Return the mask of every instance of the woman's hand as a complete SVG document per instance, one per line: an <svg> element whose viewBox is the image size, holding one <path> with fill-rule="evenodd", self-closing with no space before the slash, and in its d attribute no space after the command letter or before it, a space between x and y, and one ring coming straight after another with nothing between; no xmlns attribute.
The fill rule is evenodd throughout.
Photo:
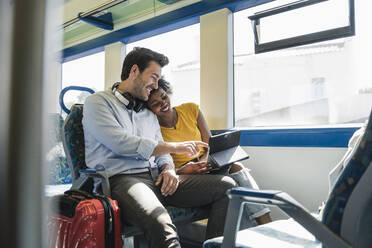
<svg viewBox="0 0 372 248"><path fill-rule="evenodd" d="M189 162L177 170L177 174L203 174L207 173L212 169L211 165L204 161L200 162Z"/></svg>

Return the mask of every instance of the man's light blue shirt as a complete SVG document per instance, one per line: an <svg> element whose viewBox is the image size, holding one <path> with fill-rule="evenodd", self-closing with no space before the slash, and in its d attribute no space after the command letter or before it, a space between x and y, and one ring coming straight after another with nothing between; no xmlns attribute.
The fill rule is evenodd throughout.
<svg viewBox="0 0 372 248"><path fill-rule="evenodd" d="M112 91L108 90L93 94L87 98L84 104L83 115L83 125L85 141L85 159L88 167L93 168L97 165L103 165L106 169L109 177L120 173L131 174L145 171L150 167L157 167L161 168L164 164L169 164L174 167L172 159L170 155L151 156L159 141L163 141L158 121L155 115L149 110L145 109L137 113L127 109L125 105L116 98Z"/></svg>

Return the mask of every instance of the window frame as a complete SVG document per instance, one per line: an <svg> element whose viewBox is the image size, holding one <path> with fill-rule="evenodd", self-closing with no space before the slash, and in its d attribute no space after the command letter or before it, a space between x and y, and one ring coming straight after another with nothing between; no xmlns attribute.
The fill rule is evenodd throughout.
<svg viewBox="0 0 372 248"><path fill-rule="evenodd" d="M284 5L274 8L266 10L259 12L254 15L248 17L252 22L254 37L254 45L256 54L278 50L293 47L305 45L319 42L348 37L355 35L355 5L354 0L348 0L349 6L349 26L347 26L331 29L293 37L264 43L260 43L260 19L266 17L272 16L293 10L324 2L329 0L309 0L305 1L300 1Z"/></svg>

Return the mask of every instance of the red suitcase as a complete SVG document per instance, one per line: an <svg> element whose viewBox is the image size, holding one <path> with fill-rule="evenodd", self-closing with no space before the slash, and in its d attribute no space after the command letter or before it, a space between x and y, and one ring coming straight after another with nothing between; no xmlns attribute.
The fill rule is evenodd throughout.
<svg viewBox="0 0 372 248"><path fill-rule="evenodd" d="M49 238L49 247L60 248L84 248L88 247L109 248L122 248L123 244L121 236L121 231L120 210L116 201L104 196L93 195L82 191L74 190L70 190L61 195L52 197L50 201L50 213L48 218Z"/></svg>

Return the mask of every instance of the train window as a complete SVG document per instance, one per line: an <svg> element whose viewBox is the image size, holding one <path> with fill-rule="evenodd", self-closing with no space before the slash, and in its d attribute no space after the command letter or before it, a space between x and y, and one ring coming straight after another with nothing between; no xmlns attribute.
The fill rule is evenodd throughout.
<svg viewBox="0 0 372 248"><path fill-rule="evenodd" d="M175 106L187 102L191 102L200 103L200 24L195 24L145 39L131 43L127 45L127 52L131 51L134 47L145 47L164 54L169 58L170 62L167 66L163 68L163 74L167 80L171 83L173 87L172 104Z"/></svg>
<svg viewBox="0 0 372 248"><path fill-rule="evenodd" d="M255 49L256 53L264 52L318 42L355 35L354 21L354 0L309 0L307 1L299 1L292 3L265 10L248 17L252 21L255 38Z"/></svg>
<svg viewBox="0 0 372 248"><path fill-rule="evenodd" d="M68 86L81 86L88 87L96 91L100 91L104 90L104 79L105 59L105 55L104 51L63 63L62 66L62 89ZM67 108L71 108L72 104L78 103L82 103L86 97L90 93L78 91L68 91L64 97L65 103Z"/></svg>
<svg viewBox="0 0 372 248"><path fill-rule="evenodd" d="M268 7L264 5L234 13L234 61L235 105L235 124L240 127L253 126L282 126L305 125L328 125L364 122L369 114L372 104L372 74L369 68L369 62L372 52L372 36L369 25L372 21L372 17L369 12L372 6L371 1L356 1L355 6L356 36L320 42L255 55L254 48L254 38L250 20L246 17ZM272 8L276 2L286 2L284 1L275 1L270 3ZM301 21L296 24L302 26Z"/></svg>

